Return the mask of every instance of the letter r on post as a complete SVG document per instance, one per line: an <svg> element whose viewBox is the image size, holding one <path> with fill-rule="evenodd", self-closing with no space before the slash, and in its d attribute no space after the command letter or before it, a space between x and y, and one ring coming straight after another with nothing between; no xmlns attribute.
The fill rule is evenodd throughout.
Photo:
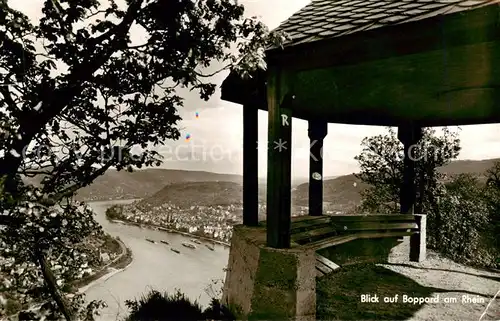
<svg viewBox="0 0 500 321"><path fill-rule="evenodd" d="M289 126L288 117L289 116L285 114L281 114L282 124L282 126Z"/></svg>

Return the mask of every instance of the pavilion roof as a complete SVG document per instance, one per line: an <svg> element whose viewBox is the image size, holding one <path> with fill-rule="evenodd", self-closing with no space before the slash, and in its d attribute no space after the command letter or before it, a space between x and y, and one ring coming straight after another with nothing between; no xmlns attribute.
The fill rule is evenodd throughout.
<svg viewBox="0 0 500 321"><path fill-rule="evenodd" d="M276 31L285 31L291 39L284 43L285 46L290 46L318 41L388 26L406 23L442 15L446 15L478 8L500 2L500 0L313 0L312 2L294 14L279 26Z"/></svg>
<svg viewBox="0 0 500 321"><path fill-rule="evenodd" d="M291 38L283 50L268 48L266 59L271 70L257 70L250 79L241 79L234 70L222 84L221 99L249 107L267 110L269 89L267 82L270 74L278 78L278 96L292 91L295 97L289 109L293 111L293 117L309 120L320 119L334 123L394 126L415 122L427 127L479 124L500 122L500 109L494 106L500 95L500 77L495 62L500 58L500 42L498 38L498 19L500 12L500 0L313 0L310 4L293 15L275 30L287 32Z"/></svg>

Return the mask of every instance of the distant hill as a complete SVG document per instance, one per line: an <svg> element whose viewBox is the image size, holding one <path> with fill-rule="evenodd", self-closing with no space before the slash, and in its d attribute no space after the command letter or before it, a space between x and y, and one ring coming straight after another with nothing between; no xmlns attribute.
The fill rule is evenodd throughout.
<svg viewBox="0 0 500 321"><path fill-rule="evenodd" d="M292 180L292 187L297 187L305 183L308 183L309 179L308 177L300 177L302 178L297 178ZM324 180L328 180L333 179L338 177L340 176L326 176L325 175Z"/></svg>
<svg viewBox="0 0 500 321"><path fill-rule="evenodd" d="M454 161L449 164L445 166L440 168L440 171L449 175L455 175L463 173L467 173L474 174L480 177L485 176L486 171L493 167L494 163L500 161L500 157L495 159L479 160L462 160Z"/></svg>
<svg viewBox="0 0 500 321"><path fill-rule="evenodd" d="M195 205L200 206L242 204L242 184L233 182L213 182L187 182L170 184L166 186L153 195L144 199L137 203L137 207L145 209L146 208L155 207L167 203L171 203L181 207L189 207ZM265 189L260 189L259 198L261 202L265 199Z"/></svg>
<svg viewBox="0 0 500 321"><path fill-rule="evenodd" d="M345 206L355 205L361 203L361 197L360 192L367 188L368 186L360 181L352 174L337 177L333 179L326 179L323 183L323 201L330 203ZM308 206L309 184L305 183L298 186L292 194L292 202L297 205Z"/></svg>
<svg viewBox="0 0 500 321"><path fill-rule="evenodd" d="M208 196L197 196L213 193L222 189L225 184L211 184L209 183L225 182L236 183L227 188L231 189L226 195L231 200L241 201L242 195L242 175L221 174L203 171L194 171L163 169L145 169L130 173L125 171L108 170L105 175L98 178L92 185L82 189L78 192L77 199L89 201L96 200L104 200L138 198L148 198L158 192L158 196L170 189L173 196L164 196L175 199L181 195L190 201L197 197L205 201L209 200ZM361 198L359 193L367 187L360 182L352 174L336 177L325 177L324 184L324 201L329 203L335 208L349 206L360 203ZM499 161L500 159L491 159L487 160L467 160L455 161L440 169L444 173L451 175L463 173L471 173L483 178L486 170L492 167L495 161ZM292 200L294 204L306 206L308 197L308 187L307 178L300 178L293 181ZM261 200L265 201L265 179L259 179ZM197 191L190 194L185 191L189 186ZM182 183L204 183L202 184L187 184L183 188ZM200 190L206 188L206 193Z"/></svg>
<svg viewBox="0 0 500 321"><path fill-rule="evenodd" d="M214 181L198 182L187 182L173 183L166 186L153 195L139 202L138 206L143 208L159 206L165 203L170 202L182 207L196 205L206 206L213 205L241 204L243 188L241 182L224 182L220 179L218 182ZM325 178L323 185L323 199L325 203L325 209L336 211L350 211L361 203L361 192L365 190L369 185L363 183L352 174L330 178ZM490 160L475 161L467 160L454 162L444 167L440 168L440 171L451 176L463 173L470 173L484 178L484 173L487 169L491 168L496 160ZM303 183L294 187L292 191L292 204L296 206L308 206L308 183ZM259 190L259 199L261 203L266 203L266 185L261 183Z"/></svg>
<svg viewBox="0 0 500 321"><path fill-rule="evenodd" d="M231 183L221 181L217 182L213 181L209 182L184 182L169 184L153 195L145 199L139 203L141 207L156 206L169 202L174 203L180 206L203 205L215 205L238 204L242 204L242 192L241 177L239 177L240 181ZM323 188L323 199L325 203L325 209L336 211L349 211L361 203L361 192L365 190L368 186L356 178L353 174L331 178L325 177ZM440 171L450 176L462 173L470 173L482 177L485 171L493 166L496 159L491 160L471 161L472 160L456 161L440 169ZM292 191L292 204L298 206L308 206L308 183L303 183L294 187ZM266 185L261 181L259 192L259 199L261 203L266 203Z"/></svg>
<svg viewBox="0 0 500 321"><path fill-rule="evenodd" d="M222 205L237 204L242 202L241 191L241 184L233 182L185 182L181 183L173 183L166 186L151 196L144 199L138 203L138 207L159 206L166 203L171 203L183 207L196 205L200 206L209 205Z"/></svg>
<svg viewBox="0 0 500 321"><path fill-rule="evenodd" d="M369 186L363 183L352 174L330 179L325 179L323 185L323 200L331 209L340 211L352 208L361 203L361 197L360 193ZM486 160L466 160L454 161L447 165L440 168L439 171L447 175L452 176L460 174L467 173L475 175L481 180L485 178L485 172L493 166L496 161L500 161L500 159L490 159ZM308 206L308 183L304 183L296 187L295 191L292 195L292 202L297 205Z"/></svg>
<svg viewBox="0 0 500 321"><path fill-rule="evenodd" d="M145 169L132 172L109 170L102 176L97 179L93 184L78 191L77 199L90 201L95 200L127 199L132 198L142 198L150 196L162 189L167 185L179 183L217 181L242 183L242 176L238 175L223 174L201 171L193 171L162 169Z"/></svg>

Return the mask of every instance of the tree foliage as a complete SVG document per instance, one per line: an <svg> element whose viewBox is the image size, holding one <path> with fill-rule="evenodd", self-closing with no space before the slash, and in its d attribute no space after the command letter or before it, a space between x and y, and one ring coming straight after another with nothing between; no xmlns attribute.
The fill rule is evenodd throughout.
<svg viewBox="0 0 500 321"><path fill-rule="evenodd" d="M114 205L105 210L107 211L105 213L107 219L110 220L120 219L123 213L123 206L115 205Z"/></svg>
<svg viewBox="0 0 500 321"><path fill-rule="evenodd" d="M485 191L477 176L470 174L459 174L445 185L445 193L429 214L428 233L428 243L430 247L438 250L443 254L456 261L472 265L489 266L494 264L494 249L489 241L492 235L490 230L491 224L490 214L485 199Z"/></svg>
<svg viewBox="0 0 500 321"><path fill-rule="evenodd" d="M222 69L234 69L244 75L256 68L265 68L263 47L283 41L283 35L270 33L262 23L243 16L243 7L228 0L182 0L174 1L152 0L127 0L123 3L94 0L46 0L43 4L43 17L38 21L32 21L24 14L11 8L6 0L0 0L0 214L0 224L6 227L2 235L5 248L3 255L12 256L17 264L36 264L39 268L30 282L43 275L46 287L66 319L74 319L76 314L59 290L52 269L61 262L68 264L68 270L78 270L80 262L73 245L89 235L100 232L89 209L71 202L71 197L78 189L87 185L110 168L118 170L160 165L162 160L154 148L167 140L179 138L178 110L184 104L176 89L183 88L198 91L201 98L207 100L217 87L204 72L215 60L223 63ZM132 38L134 30L145 35L142 42ZM42 176L40 184L28 183L28 178Z"/></svg>
<svg viewBox="0 0 500 321"><path fill-rule="evenodd" d="M500 161L496 161L492 167L487 171L486 176L486 188L485 192L486 200L486 204L488 208L488 212L490 213L490 221L491 223L490 228L491 236L490 241L492 245L497 251L497 264L500 265Z"/></svg>
<svg viewBox="0 0 500 321"><path fill-rule="evenodd" d="M457 261L473 265L490 266L495 265L495 257L498 252L498 215L500 207L500 165L496 164L488 173L488 186L481 183L477 175L463 174L452 176L440 172L438 168L447 164L458 156L460 149L458 134L445 129L442 136L437 136L434 129L424 129L424 136L412 150L416 173L414 182L417 188L415 213L427 214L427 246ZM359 210L364 212L399 213L400 187L403 181L403 148L394 130L389 129L388 134L365 138L362 143L362 153L356 157L362 170L357 177L371 186L362 194L363 200Z"/></svg>
<svg viewBox="0 0 500 321"><path fill-rule="evenodd" d="M403 179L404 159L403 144L398 140L396 131L389 127L387 135L380 135L364 138L361 144L362 148L361 153L355 157L361 167L360 174L355 174L357 178L370 185L368 189L362 192L363 202L360 209L367 212L400 213L400 186ZM458 156L460 149L458 133L452 132L445 128L441 136L437 136L435 130L430 128L424 128L422 139L411 149L412 156L415 161L415 183L417 191L415 213L424 213L429 211L432 205L436 203L436 199L440 194L440 186L438 182L444 179L444 174L439 172L438 168L447 164Z"/></svg>
<svg viewBox="0 0 500 321"><path fill-rule="evenodd" d="M152 290L139 299L126 301L126 305L130 312L129 316L124 320L129 321L164 320L194 320L236 320L235 316L231 310L223 305L217 299L212 298L208 307L204 311L197 301L192 301L184 294L178 290L172 294L166 293L162 293Z"/></svg>

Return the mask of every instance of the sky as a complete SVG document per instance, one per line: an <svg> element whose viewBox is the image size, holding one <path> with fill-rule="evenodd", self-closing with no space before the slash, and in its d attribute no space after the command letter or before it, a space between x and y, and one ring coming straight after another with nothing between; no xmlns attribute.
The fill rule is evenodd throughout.
<svg viewBox="0 0 500 321"><path fill-rule="evenodd" d="M180 125L182 129L182 139L176 142L167 142L159 150L165 157L162 167L174 169L201 170L222 173L241 174L243 169L242 160L242 106L220 100L220 90L207 102L203 101L194 92L182 92L185 107L178 111L183 119ZM327 136L324 141L324 176L335 176L357 172L359 168L354 158L361 150L361 142L364 137L387 133L387 128L372 126L359 126L336 124L329 124ZM461 126L460 136L462 149L459 159L471 159L478 160L500 157L500 125ZM271 29L275 28L283 21L310 2L307 0L246 0L240 1L245 7L247 16L256 16ZM309 160L307 126L307 121L293 119L292 144L292 175L294 179L307 177ZM8 4L23 12L33 19L40 18L43 0L10 0ZM267 112L259 111L259 142L267 142ZM267 154L265 148L259 148L259 177L265 177L267 170ZM217 84L221 84L226 74L220 74L214 80ZM142 34L135 34L133 38L138 39L142 38ZM183 139L189 134L189 141Z"/></svg>

